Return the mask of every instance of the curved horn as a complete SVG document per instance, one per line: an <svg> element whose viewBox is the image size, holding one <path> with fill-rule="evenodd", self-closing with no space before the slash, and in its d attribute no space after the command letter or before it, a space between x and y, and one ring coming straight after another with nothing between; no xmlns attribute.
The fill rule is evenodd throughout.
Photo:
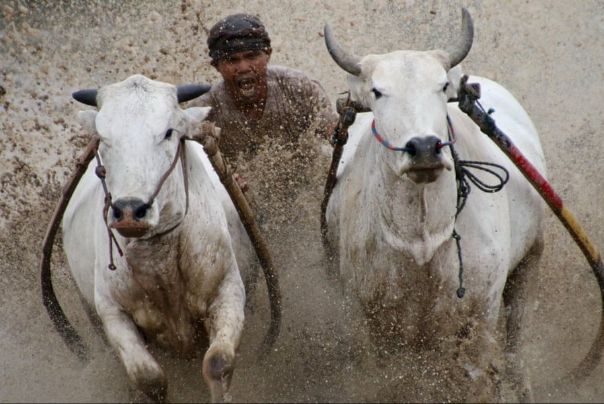
<svg viewBox="0 0 604 404"><path fill-rule="evenodd" d="M454 67L462 61L466 57L469 52L473 42L473 36L474 32L472 19L469 12L466 8L462 8L462 28L461 33L456 42L449 47L446 51L448 53L449 57L450 68Z"/></svg>
<svg viewBox="0 0 604 404"><path fill-rule="evenodd" d="M337 64L344 70L353 75L358 76L361 74L361 68L359 64L361 58L353 54L351 54L342 49L336 42L331 31L331 29L327 23L324 27L324 36L328 52Z"/></svg>
<svg viewBox="0 0 604 404"><path fill-rule="evenodd" d="M198 97L209 91L211 88L211 86L206 84L188 84L186 85L181 85L177 86L177 95L178 103L185 102Z"/></svg>
<svg viewBox="0 0 604 404"><path fill-rule="evenodd" d="M98 93L98 89L84 89L86 90L81 90L73 93L72 96L75 100L87 105L97 107L96 97Z"/></svg>

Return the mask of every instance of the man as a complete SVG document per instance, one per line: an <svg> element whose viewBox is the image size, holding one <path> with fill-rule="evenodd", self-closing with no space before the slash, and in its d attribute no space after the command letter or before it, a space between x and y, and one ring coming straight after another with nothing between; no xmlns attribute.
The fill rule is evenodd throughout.
<svg viewBox="0 0 604 404"><path fill-rule="evenodd" d="M219 144L220 151L232 164L239 165L253 159L260 149L272 147L273 152L300 153L299 147L302 136L317 136L321 139L328 139L332 133L338 118L321 85L298 70L279 66L268 66L272 51L270 38L262 22L250 14L234 14L222 19L211 28L207 42L212 65L221 75L223 79L201 98L192 103L197 106L209 106L213 108L207 119L222 129ZM235 177L244 191L249 186L237 173ZM254 176L255 173L246 172L245 176Z"/></svg>

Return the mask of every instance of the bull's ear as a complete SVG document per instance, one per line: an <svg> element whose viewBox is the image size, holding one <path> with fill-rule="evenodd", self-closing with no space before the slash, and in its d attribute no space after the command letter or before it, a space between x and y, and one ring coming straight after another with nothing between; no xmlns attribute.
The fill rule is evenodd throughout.
<svg viewBox="0 0 604 404"><path fill-rule="evenodd" d="M73 93L72 96L74 99L84 104L97 107L96 97L98 93L98 89L84 89L86 90L81 90Z"/></svg>
<svg viewBox="0 0 604 404"><path fill-rule="evenodd" d="M78 120L81 126L87 131L91 134L97 133L96 132L95 119L98 111L90 110L85 111L80 111L78 114Z"/></svg>
<svg viewBox="0 0 604 404"><path fill-rule="evenodd" d="M364 91L364 86L365 82L360 77L349 75L347 76L350 92L350 97L353 102L364 109L370 110L371 106Z"/></svg>
<svg viewBox="0 0 604 404"><path fill-rule="evenodd" d="M177 95L178 103L185 102L198 97L209 91L211 88L211 86L206 84L189 84L187 85L181 85L177 86Z"/></svg>
<svg viewBox="0 0 604 404"><path fill-rule="evenodd" d="M460 82L463 75L461 64L458 64L449 70L447 73L448 80L450 84L448 87L447 92L449 99L454 99L457 97L458 91L460 87Z"/></svg>
<svg viewBox="0 0 604 404"><path fill-rule="evenodd" d="M211 111L211 107L189 107L191 108L184 109L184 111L192 125L196 125L204 121Z"/></svg>

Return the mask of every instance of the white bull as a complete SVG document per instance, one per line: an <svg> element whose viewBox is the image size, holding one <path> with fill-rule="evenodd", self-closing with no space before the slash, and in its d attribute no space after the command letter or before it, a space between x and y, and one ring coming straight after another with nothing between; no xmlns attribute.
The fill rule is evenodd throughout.
<svg viewBox="0 0 604 404"><path fill-rule="evenodd" d="M458 65L471 49L473 29L470 13L463 9L461 37L446 51L398 51L386 54L361 57L349 53L336 43L329 28L325 26L325 40L331 56L348 73L351 100L372 112L358 114L349 131L350 138L344 149L335 187L326 210L328 245L339 263L336 269L347 291L358 297L367 317L376 343L389 349L404 346L417 349L426 349L453 335L468 335L469 330L483 330L493 337L504 308L507 312L506 354L510 359L518 352L522 321L532 308L527 302L529 281L535 278L543 243L542 223L546 204L510 160L456 105L446 101L455 96L460 76ZM481 83L481 103L487 108L494 108L494 120L543 176L547 173L538 133L529 117L514 97L501 86L484 78L470 77L469 82ZM457 214L460 185L459 161L454 160L450 143L455 139L454 148L460 160L497 163L509 172L509 180L499 192L482 192L474 185L462 210ZM514 363L508 365L522 400L532 400L530 382ZM462 257L464 298L456 296L460 285L459 252ZM494 184L495 177L475 172L484 182ZM460 251L453 235L460 235ZM504 174L502 170L491 166L492 171Z"/></svg>
<svg viewBox="0 0 604 404"><path fill-rule="evenodd" d="M244 325L245 290L240 271L245 275L253 256L252 246L229 197L212 168L201 145L183 140L207 117L210 108L179 108L178 103L199 96L208 89L188 94L187 86L176 86L151 80L141 75L134 75L122 82L74 96L78 100L98 107L98 111L84 111L79 114L81 123L100 138L99 153L101 161L92 161L73 195L62 221L64 247L71 270L84 301L100 320L108 340L120 357L130 378L140 390L153 400L164 401L168 398L167 378L160 365L145 346L147 338L185 358L196 354L196 350L207 347L203 361L203 376L210 389L212 401L218 402L227 397L236 354ZM102 182L94 173L100 162L106 169L106 195Z"/></svg>

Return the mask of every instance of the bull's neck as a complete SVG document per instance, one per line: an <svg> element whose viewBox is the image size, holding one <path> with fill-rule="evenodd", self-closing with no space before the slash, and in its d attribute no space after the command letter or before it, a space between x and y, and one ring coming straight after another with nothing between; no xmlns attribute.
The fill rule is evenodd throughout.
<svg viewBox="0 0 604 404"><path fill-rule="evenodd" d="M455 224L457 189L454 172L445 171L435 182L427 184L415 184L406 176L396 175L385 162L375 165L379 168L375 174L377 178L373 181L368 181L370 190L366 194L366 206L371 206L378 211L381 219L375 225L380 227L376 231L383 234L386 242L398 249L407 250L413 255L418 262L429 260L439 246L450 240Z"/></svg>

